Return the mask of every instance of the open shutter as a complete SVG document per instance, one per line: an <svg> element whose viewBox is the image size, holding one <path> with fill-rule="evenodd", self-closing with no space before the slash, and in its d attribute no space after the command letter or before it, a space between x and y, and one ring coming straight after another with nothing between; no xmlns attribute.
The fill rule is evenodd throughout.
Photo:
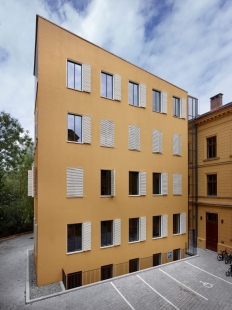
<svg viewBox="0 0 232 310"><path fill-rule="evenodd" d="M32 189L32 197L37 197L37 168L33 166L32 169L32 181L33 179L32 184L33 188Z"/></svg>
<svg viewBox="0 0 232 310"><path fill-rule="evenodd" d="M33 196L33 179L32 170L28 170L28 196L34 197Z"/></svg>
<svg viewBox="0 0 232 310"><path fill-rule="evenodd" d="M117 246L121 244L121 221L120 219L116 219L115 221L114 219L114 245Z"/></svg>
<svg viewBox="0 0 232 310"><path fill-rule="evenodd" d="M152 137L152 149L153 153L162 153L162 131L157 130L153 130Z"/></svg>
<svg viewBox="0 0 232 310"><path fill-rule="evenodd" d="M140 217L140 241L145 241L146 239L146 217Z"/></svg>
<svg viewBox="0 0 232 310"><path fill-rule="evenodd" d="M67 168L67 197L83 197L83 169L81 168Z"/></svg>
<svg viewBox="0 0 232 310"><path fill-rule="evenodd" d="M115 196L115 170L111 170L111 196Z"/></svg>
<svg viewBox="0 0 232 310"><path fill-rule="evenodd" d="M135 137L135 150L136 150L140 151L140 127L138 126L133 126L135 127L134 131Z"/></svg>
<svg viewBox="0 0 232 310"><path fill-rule="evenodd" d="M128 130L128 147L130 150L134 150L135 148L135 140L134 127L133 125L129 125Z"/></svg>
<svg viewBox="0 0 232 310"><path fill-rule="evenodd" d="M168 215L163 215L162 218L162 237L167 237L168 235Z"/></svg>
<svg viewBox="0 0 232 310"><path fill-rule="evenodd" d="M174 96L172 100L173 112L173 116L175 116L175 100Z"/></svg>
<svg viewBox="0 0 232 310"><path fill-rule="evenodd" d="M168 173L162 173L162 195L167 195L168 193Z"/></svg>
<svg viewBox="0 0 232 310"><path fill-rule="evenodd" d="M181 213L180 216L180 230L181 234L185 234L186 232L186 213Z"/></svg>
<svg viewBox="0 0 232 310"><path fill-rule="evenodd" d="M167 93L166 92L162 92L161 94L162 102L162 113L168 114L167 113L168 104L167 101Z"/></svg>
<svg viewBox="0 0 232 310"><path fill-rule="evenodd" d="M139 88L140 100L140 107L146 108L146 85L144 84L139 84Z"/></svg>
<svg viewBox="0 0 232 310"><path fill-rule="evenodd" d="M146 172L140 172L140 196L145 196L146 194Z"/></svg>
<svg viewBox="0 0 232 310"><path fill-rule="evenodd" d="M100 122L100 145L103 146L107 146L107 129L108 121L106 120L101 119Z"/></svg>
<svg viewBox="0 0 232 310"><path fill-rule="evenodd" d="M91 222L87 222L83 223L83 251L90 251L91 249Z"/></svg>
<svg viewBox="0 0 232 310"><path fill-rule="evenodd" d="M89 92L90 94L91 90L91 66L87 64L82 64L82 90L85 92Z"/></svg>
<svg viewBox="0 0 232 310"><path fill-rule="evenodd" d="M114 76L114 100L122 101L121 100L121 76L116 74Z"/></svg>
<svg viewBox="0 0 232 310"><path fill-rule="evenodd" d="M180 174L173 174L173 195L181 195L182 193L182 175Z"/></svg>
<svg viewBox="0 0 232 310"><path fill-rule="evenodd" d="M83 124L83 143L90 144L91 144L91 116L84 115L82 116Z"/></svg>
<svg viewBox="0 0 232 310"><path fill-rule="evenodd" d="M186 100L187 99L183 98L181 100L181 118L185 119L186 117Z"/></svg>
<svg viewBox="0 0 232 310"><path fill-rule="evenodd" d="M179 135L177 134L173 134L173 155L179 155Z"/></svg>
<svg viewBox="0 0 232 310"><path fill-rule="evenodd" d="M114 122L112 121L108 121L107 126L107 146L110 147L114 147Z"/></svg>

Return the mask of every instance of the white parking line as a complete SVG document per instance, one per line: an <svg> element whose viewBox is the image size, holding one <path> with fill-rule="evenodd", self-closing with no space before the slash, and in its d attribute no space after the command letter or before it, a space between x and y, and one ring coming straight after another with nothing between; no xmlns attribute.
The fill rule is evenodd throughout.
<svg viewBox="0 0 232 310"><path fill-rule="evenodd" d="M133 307L121 293L112 282L110 282L115 289L124 300L130 307L132 310L135 310Z"/></svg>
<svg viewBox="0 0 232 310"><path fill-rule="evenodd" d="M219 279L231 285L232 285L232 283L221 278L213 274L198 267L190 263L185 261L185 263L186 263L204 272L209 274L214 277Z"/></svg>
<svg viewBox="0 0 232 310"><path fill-rule="evenodd" d="M199 296L206 300L208 300L208 299L195 291L184 284L180 282L176 279L174 278L170 275L159 268L159 270L171 278L178 283L185 287L189 290L193 292Z"/></svg>
<svg viewBox="0 0 232 310"><path fill-rule="evenodd" d="M138 275L136 276L139 278L149 287L157 294L161 297L167 302L172 305L175 309L180 310L179 308L178 308L167 299L162 295L158 292L152 287L144 280Z"/></svg>

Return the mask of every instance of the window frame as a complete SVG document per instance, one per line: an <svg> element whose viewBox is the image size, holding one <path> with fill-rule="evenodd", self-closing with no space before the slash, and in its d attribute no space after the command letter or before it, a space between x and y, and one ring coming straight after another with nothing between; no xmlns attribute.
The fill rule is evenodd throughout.
<svg viewBox="0 0 232 310"><path fill-rule="evenodd" d="M173 117L181 118L181 98L174 96L173 95L173 99L175 99L175 104L174 113ZM178 100L179 108L179 115L177 115L176 110L176 100Z"/></svg>
<svg viewBox="0 0 232 310"><path fill-rule="evenodd" d="M103 220L105 221L100 221L100 248L106 248L113 247L114 245L114 220ZM102 222L111 222L111 232L112 244L106 245L102 245Z"/></svg>
<svg viewBox="0 0 232 310"><path fill-rule="evenodd" d="M67 115L67 128L66 126L67 130L67 142L70 143L80 144L84 144L83 141L83 115L71 113L72 112L68 112ZM81 140L80 142L76 141L73 141L69 140L68 135L68 129L69 131L68 125L68 121L69 115L70 115L74 116L74 129L75 127L75 116L79 117L81 117ZM75 135L75 132L74 133Z"/></svg>
<svg viewBox="0 0 232 310"><path fill-rule="evenodd" d="M129 196L132 197L139 197L140 195L141 184L140 183L140 172L136 171L129 171ZM138 175L138 183L137 187L138 185L138 191L137 189L138 193L139 194L130 194L130 173L137 173Z"/></svg>
<svg viewBox="0 0 232 310"><path fill-rule="evenodd" d="M152 195L155 196L161 196L163 195L162 190L162 173L158 172L152 172ZM160 193L158 194L154 194L154 176L155 174L159 174L160 176L160 181L159 179L160 187Z"/></svg>
<svg viewBox="0 0 232 310"><path fill-rule="evenodd" d="M217 197L218 195L217 182L218 184L217 179L217 173L211 173L206 175L207 179L207 196L213 197ZM214 183L215 184L214 186L216 187L214 188L216 192L216 195L215 193L211 194L209 194L209 189L210 183L212 187ZM209 177L211 177L214 176L216 177L216 182L215 180L211 180L209 183Z"/></svg>
<svg viewBox="0 0 232 310"><path fill-rule="evenodd" d="M153 112L162 113L162 91L156 90L157 89L152 89L152 110ZM153 106L154 98L153 100L154 93L159 93L159 101L160 101L159 103L160 107L160 111L158 111L154 109L153 110ZM156 99L156 96L155 97Z"/></svg>
<svg viewBox="0 0 232 310"><path fill-rule="evenodd" d="M112 170L105 169L101 169L100 172L100 197L104 198L105 197L112 197L111 193L112 183L111 184L112 180ZM109 187L110 191L110 194L104 195L102 193L102 171L110 172L110 189ZM107 181L106 182L107 184Z"/></svg>
<svg viewBox="0 0 232 310"><path fill-rule="evenodd" d="M206 155L207 159L212 159L217 158L217 137L215 134L214 136L208 137L206 139ZM215 154L215 156L211 156L210 158L209 153L210 152L209 149L211 147L213 147ZM215 143L213 143L209 144L209 140L211 139L215 139Z"/></svg>
<svg viewBox="0 0 232 310"><path fill-rule="evenodd" d="M153 267L157 266L162 265L162 253L157 253L153 254ZM158 257L159 263L158 264L154 264L154 262L157 257Z"/></svg>
<svg viewBox="0 0 232 310"><path fill-rule="evenodd" d="M84 247L83 238L83 223L73 223L71 224L66 224L66 254L69 255L73 254L80 253L84 252L83 247ZM81 250L74 251L70 252L68 252L68 226L72 226L70 225L81 225Z"/></svg>
<svg viewBox="0 0 232 310"><path fill-rule="evenodd" d="M180 235L181 233L181 218L180 213L176 213L178 214L173 214L173 235ZM178 221L177 226L177 232L174 232L174 228L176 226L176 222L174 227L174 222L175 222L174 217L176 217Z"/></svg>
<svg viewBox="0 0 232 310"><path fill-rule="evenodd" d="M101 70L100 73L100 86L101 84L100 91L100 96L103 98L111 100L114 100L114 74L107 72L103 70ZM112 98L108 97L107 96L107 76L111 76L112 78ZM106 96L103 96L102 93L102 74L105 74L106 76Z"/></svg>
<svg viewBox="0 0 232 310"><path fill-rule="evenodd" d="M128 237L128 243L133 243L140 242L140 219L139 217L137 218L129 218L129 225L128 229L129 227L128 234L129 239ZM138 240L136 240L130 241L130 220L134 220L136 219L137 221L137 232ZM133 226L133 231L134 229L134 224Z"/></svg>
<svg viewBox="0 0 232 310"><path fill-rule="evenodd" d="M83 64L79 62L71 60L72 59L66 59L66 86L69 90L70 89L83 92ZM73 63L74 65L74 88L68 86L68 63ZM81 67L81 89L76 89L75 86L75 65L77 65Z"/></svg>
<svg viewBox="0 0 232 310"><path fill-rule="evenodd" d="M153 216L152 219L152 239L157 239L162 238L162 215L155 215L157 216ZM159 236L155 237L154 236L154 219L155 217L159 218Z"/></svg>
<svg viewBox="0 0 232 310"><path fill-rule="evenodd" d="M140 86L139 88L140 83L134 82L130 80L129 81L129 88L128 97L129 105L137 107L140 107ZM138 85L137 86L138 91L137 94L137 105L134 104L134 85ZM132 84L133 86L133 103L130 102L130 84Z"/></svg>

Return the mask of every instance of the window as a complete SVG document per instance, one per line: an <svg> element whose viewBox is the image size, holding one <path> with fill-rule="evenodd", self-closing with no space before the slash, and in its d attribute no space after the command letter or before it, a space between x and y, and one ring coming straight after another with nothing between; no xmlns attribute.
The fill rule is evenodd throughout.
<svg viewBox="0 0 232 310"><path fill-rule="evenodd" d="M161 173L153 173L153 195L161 195Z"/></svg>
<svg viewBox="0 0 232 310"><path fill-rule="evenodd" d="M135 150L140 151L140 127L138 126L133 125L129 125L128 128L128 146L129 150Z"/></svg>
<svg viewBox="0 0 232 310"><path fill-rule="evenodd" d="M139 172L129 172L129 195L139 195Z"/></svg>
<svg viewBox="0 0 232 310"><path fill-rule="evenodd" d="M110 265L101 266L101 280L105 280L109 279L113 277L113 266L112 264Z"/></svg>
<svg viewBox="0 0 232 310"><path fill-rule="evenodd" d="M67 196L68 198L77 197L83 197L83 169L81 168L67 168Z"/></svg>
<svg viewBox="0 0 232 310"><path fill-rule="evenodd" d="M173 155L181 156L182 152L182 142L181 135L177 134L173 134Z"/></svg>
<svg viewBox="0 0 232 310"><path fill-rule="evenodd" d="M129 102L130 104L135 106L139 106L139 85L132 82L129 82Z"/></svg>
<svg viewBox="0 0 232 310"><path fill-rule="evenodd" d="M161 92L154 90L152 90L152 105L153 111L160 112L161 112Z"/></svg>
<svg viewBox="0 0 232 310"><path fill-rule="evenodd" d="M101 96L109 99L113 99L113 76L109 74L102 72L101 73Z"/></svg>
<svg viewBox="0 0 232 310"><path fill-rule="evenodd" d="M79 64L68 60L67 63L67 87L73 89L81 91L90 92L91 90L91 69L90 65L86 64Z"/></svg>
<svg viewBox="0 0 232 310"><path fill-rule="evenodd" d="M217 156L216 151L216 136L208 138L207 139L207 156L208 160L210 158L215 158Z"/></svg>
<svg viewBox="0 0 232 310"><path fill-rule="evenodd" d="M156 238L161 237L161 216L153 216L153 238Z"/></svg>
<svg viewBox="0 0 232 310"><path fill-rule="evenodd" d="M175 97L173 97L173 116L181 117L180 116L181 111L180 108L180 99Z"/></svg>
<svg viewBox="0 0 232 310"><path fill-rule="evenodd" d="M181 257L180 249L174 249L173 252L173 261L179 260Z"/></svg>
<svg viewBox="0 0 232 310"><path fill-rule="evenodd" d="M153 130L152 133L152 152L155 153L162 153L162 131L158 130Z"/></svg>
<svg viewBox="0 0 232 310"><path fill-rule="evenodd" d="M109 246L113 245L113 222L112 220L110 221L101 221L101 247Z"/></svg>
<svg viewBox="0 0 232 310"><path fill-rule="evenodd" d="M67 251L68 253L72 252L81 251L82 249L82 224L69 224L71 225L67 225L67 236L68 240L67 245Z"/></svg>
<svg viewBox="0 0 232 310"><path fill-rule="evenodd" d="M217 196L217 174L213 174L211 175L207 175L207 195L212 196Z"/></svg>
<svg viewBox="0 0 232 310"><path fill-rule="evenodd" d="M129 242L132 242L139 241L139 218L133 218L129 219Z"/></svg>
<svg viewBox="0 0 232 310"><path fill-rule="evenodd" d="M182 174L173 174L173 195L182 195Z"/></svg>
<svg viewBox="0 0 232 310"><path fill-rule="evenodd" d="M161 253L157 253L153 255L153 266L157 266L161 264Z"/></svg>
<svg viewBox="0 0 232 310"><path fill-rule="evenodd" d="M115 177L115 171L113 170L101 170L101 196L115 196L115 180L114 175Z"/></svg>
<svg viewBox="0 0 232 310"><path fill-rule="evenodd" d="M78 271L80 272L71 273L67 275L67 281L68 287L65 289L71 289L73 288L82 286L82 271Z"/></svg>
<svg viewBox="0 0 232 310"><path fill-rule="evenodd" d="M173 214L173 234L180 234L180 214Z"/></svg>
<svg viewBox="0 0 232 310"><path fill-rule="evenodd" d="M100 145L106 147L114 147L114 122L112 121L101 119L100 122Z"/></svg>
<svg viewBox="0 0 232 310"><path fill-rule="evenodd" d="M92 143L91 142L91 117L86 115L80 115L68 114L68 126L67 135L68 141L80 143L82 142L88 144Z"/></svg>
<svg viewBox="0 0 232 310"><path fill-rule="evenodd" d="M135 272L139 270L139 259L137 258L135 259L129 260L129 273Z"/></svg>

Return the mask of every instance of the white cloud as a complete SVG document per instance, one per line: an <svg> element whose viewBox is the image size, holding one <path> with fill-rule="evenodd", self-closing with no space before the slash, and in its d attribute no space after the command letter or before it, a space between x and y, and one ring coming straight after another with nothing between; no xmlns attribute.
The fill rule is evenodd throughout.
<svg viewBox="0 0 232 310"><path fill-rule="evenodd" d="M55 1L35 0L0 0L0 109L11 113L14 117L18 118L25 129L29 129L33 136L34 85L33 72L35 21L36 13L83 37L121 57L188 91L190 95L200 98L200 113L209 111L209 98L221 91L224 95L224 104L232 101L231 95L232 39L232 1L215 0L155 1L135 0L131 1L119 0L66 1L62 0Z"/></svg>

